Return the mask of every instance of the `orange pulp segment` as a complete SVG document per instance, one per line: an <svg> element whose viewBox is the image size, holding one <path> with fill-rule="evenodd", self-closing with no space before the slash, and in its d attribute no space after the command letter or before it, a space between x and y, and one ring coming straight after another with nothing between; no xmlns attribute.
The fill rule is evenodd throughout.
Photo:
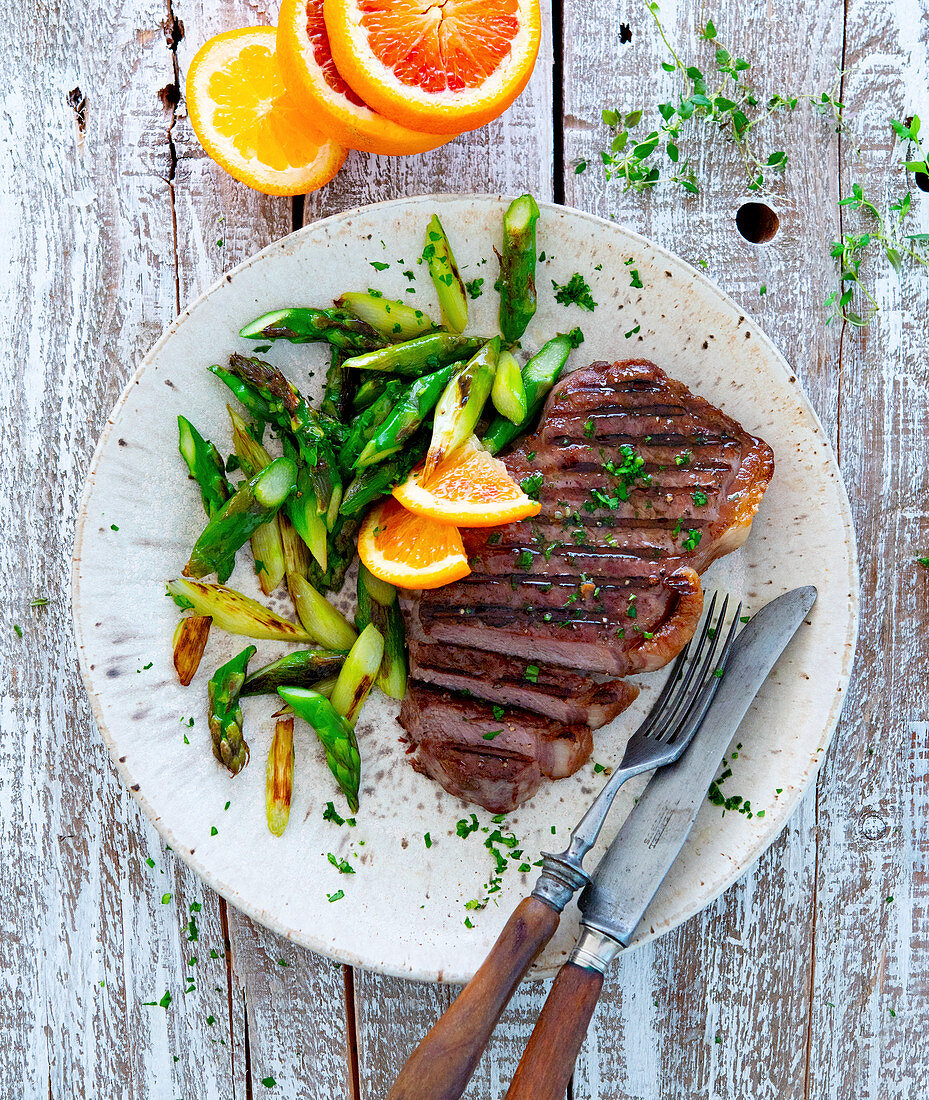
<svg viewBox="0 0 929 1100"><path fill-rule="evenodd" d="M413 589L432 589L462 578L470 572L460 533L457 528L414 515L390 497L370 510L361 527L358 538L358 551L361 561L375 576L398 587Z"/></svg>

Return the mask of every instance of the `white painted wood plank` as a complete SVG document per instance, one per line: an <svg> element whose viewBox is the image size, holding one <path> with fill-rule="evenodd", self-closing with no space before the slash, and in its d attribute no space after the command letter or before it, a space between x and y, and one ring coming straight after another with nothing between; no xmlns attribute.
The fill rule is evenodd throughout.
<svg viewBox="0 0 929 1100"><path fill-rule="evenodd" d="M160 3L140 2L127 11L100 4L59 6L54 19L37 18L33 8L8 13L0 34L0 49L8 75L0 124L4 316L12 321L1 387L5 482L13 493L0 499L4 632L0 795L4 928L0 941L5 1004L0 1080L22 1097L72 1096L76 1083L91 1095L175 1098L195 1078L209 1094L234 1096L236 1087L218 906L204 897L195 878L169 856L113 773L77 677L68 609L72 528L80 487L98 431L134 363L174 312L174 246L167 186L167 143L157 91L169 74ZM198 950L189 941L190 904L201 900ZM188 967L191 954L214 944L218 959ZM169 1008L144 1006L169 990L174 998ZM217 1043L204 1021L212 1012L221 1022ZM29 609L33 595L50 599L46 608ZM87 28L92 27L99 48L86 49ZM22 642L13 635L13 622L22 624Z"/></svg>
<svg viewBox="0 0 929 1100"><path fill-rule="evenodd" d="M925 672L929 652L925 627L929 606L928 578L912 561L929 543L926 520L927 416L926 330L929 323L929 278L924 274L897 278L885 262L876 261L866 279L882 306L881 316L864 332L845 329L838 366L841 378L840 453L858 527L863 587L862 618L857 669L836 746L827 762L819 797L818 909L810 1052L809 1097L834 1100L853 1095L863 1100L904 1100L924 1094L929 1073L929 965L926 952L929 785ZM929 5L915 0L866 4L853 0L847 7L844 98L862 150L861 159L843 142L842 193L847 195L856 181L881 204L906 189L887 119L915 114L929 120ZM929 195L916 189L910 177L915 214L911 231L929 232ZM857 213L844 209L843 231L859 233Z"/></svg>
<svg viewBox="0 0 929 1100"><path fill-rule="evenodd" d="M779 841L747 876L712 907L669 936L620 960L610 975L574 1082L577 1100L654 1097L770 1098L802 1095L805 1079L807 1005L811 959L814 850L812 802L808 798ZM790 118L774 120L764 148L786 150L792 159L785 184L777 186L781 231L768 246L749 245L737 232L734 213L747 196L747 181L736 152L715 135L694 131L686 145L701 179L701 194L689 198L674 185L623 194L618 181L605 182L599 155L611 137L599 118L603 108L644 109L657 119L656 103L677 97L675 79L659 67L667 57L648 11L636 4L591 22L577 8L565 15L565 202L621 221L700 266L762 324L791 361L830 429L836 422L838 334L826 329L820 305L832 275L828 247L836 226L837 142L826 123L803 108ZM661 17L674 45L707 72L712 66L713 51L697 46L696 29L711 14L722 40L733 52L752 61L759 90L799 92L828 87L841 60L841 5L809 3L782 10L776 5L707 11L690 4L662 5ZM632 42L620 43L620 23L631 29ZM580 160L589 163L585 172L574 174Z"/></svg>

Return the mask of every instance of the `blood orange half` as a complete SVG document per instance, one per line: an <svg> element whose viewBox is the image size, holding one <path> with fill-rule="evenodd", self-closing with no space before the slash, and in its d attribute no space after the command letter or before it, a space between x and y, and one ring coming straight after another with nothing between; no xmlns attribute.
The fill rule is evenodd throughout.
<svg viewBox="0 0 929 1100"><path fill-rule="evenodd" d="M288 89L299 98L318 126L331 135L335 141L349 148L387 155L408 155L430 150L451 140L453 135L424 133L412 130L372 110L349 86L340 74L332 57L323 14L323 0L283 0L277 34L277 47L280 64Z"/></svg>
<svg viewBox="0 0 929 1100"><path fill-rule="evenodd" d="M541 34L541 20L538 0L438 0L430 5L417 0L324 0L325 21L336 66L352 88L373 108L412 129L437 133L457 133L484 125L508 108L528 82L537 56Z"/></svg>

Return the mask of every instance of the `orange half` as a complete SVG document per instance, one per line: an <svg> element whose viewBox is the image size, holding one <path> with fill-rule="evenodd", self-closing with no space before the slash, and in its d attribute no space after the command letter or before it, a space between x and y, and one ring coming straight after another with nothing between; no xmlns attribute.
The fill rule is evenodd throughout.
<svg viewBox="0 0 929 1100"><path fill-rule="evenodd" d="M423 467L416 468L404 482L394 488L393 496L408 510L414 514L441 522L466 527L490 527L517 521L537 515L541 508L540 502L530 498L512 478L503 463L481 448L473 436L442 461L427 480L423 478Z"/></svg>
<svg viewBox="0 0 929 1100"><path fill-rule="evenodd" d="M406 155L425 152L448 142L452 137L447 134L426 134L409 129L371 109L348 85L339 73L332 56L323 14L323 0L282 0L277 37L277 49L283 75L288 88L323 129L341 144L350 148L385 155Z"/></svg>
<svg viewBox="0 0 929 1100"><path fill-rule="evenodd" d="M359 533L357 546L360 559L373 575L398 587L410 589L432 589L462 578L470 572L460 533L457 528L414 515L405 509L391 497L369 511Z"/></svg>
<svg viewBox="0 0 929 1100"><path fill-rule="evenodd" d="M455 134L482 126L506 110L525 87L533 68L541 39L541 20L538 0L439 0L429 4L418 0L324 0L325 21L336 66L347 82L372 108L410 128L427 132Z"/></svg>
<svg viewBox="0 0 929 1100"><path fill-rule="evenodd" d="M186 84L186 97L191 124L207 154L236 179L264 193L276 195L302 194L318 189L335 177L346 156L346 149L321 131L307 114L300 102L286 89L276 53L276 30L270 26L234 30L213 37L198 51L190 67Z"/></svg>

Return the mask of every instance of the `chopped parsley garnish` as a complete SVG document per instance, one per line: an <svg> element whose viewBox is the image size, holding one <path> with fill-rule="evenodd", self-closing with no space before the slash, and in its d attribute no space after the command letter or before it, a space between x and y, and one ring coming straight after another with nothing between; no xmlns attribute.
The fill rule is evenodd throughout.
<svg viewBox="0 0 929 1100"><path fill-rule="evenodd" d="M496 545L500 543L502 535L498 532L494 532L489 535L487 541L489 545Z"/></svg>
<svg viewBox="0 0 929 1100"><path fill-rule="evenodd" d="M584 172L588 166L588 162L585 160L580 160L575 166L574 170L575 174L580 174Z"/></svg>
<svg viewBox="0 0 929 1100"><path fill-rule="evenodd" d="M536 471L523 479L520 483L520 487L525 494L532 499L538 500L540 491L543 483L543 475L542 471Z"/></svg>
<svg viewBox="0 0 929 1100"><path fill-rule="evenodd" d="M428 832L424 834L424 843L426 848L429 849L432 847L432 843L431 834Z"/></svg>
<svg viewBox="0 0 929 1100"><path fill-rule="evenodd" d="M370 264L375 270L379 271L383 271L389 268L389 263L376 261L372 261Z"/></svg>
<svg viewBox="0 0 929 1100"><path fill-rule="evenodd" d="M631 280L630 285L633 288L643 288L643 284L640 277L637 269L633 268L630 271Z"/></svg>
<svg viewBox="0 0 929 1100"><path fill-rule="evenodd" d="M14 624L13 627L14 632L19 638L23 638L23 632L21 626L17 624Z"/></svg>
<svg viewBox="0 0 929 1100"><path fill-rule="evenodd" d="M629 606L627 607L626 616L633 620L637 618L637 608L634 602L630 602Z"/></svg>
<svg viewBox="0 0 929 1100"><path fill-rule="evenodd" d="M503 719L504 715L504 708L499 705L494 705L492 708L492 712L495 719L499 721Z"/></svg>
<svg viewBox="0 0 929 1100"><path fill-rule="evenodd" d="M538 676L540 670L538 665L534 664L528 664L524 674L525 679L530 682L535 683L537 682Z"/></svg>
<svg viewBox="0 0 929 1100"><path fill-rule="evenodd" d="M593 418L590 418L585 422L583 431L586 438L593 438L596 428Z"/></svg>
<svg viewBox="0 0 929 1100"><path fill-rule="evenodd" d="M49 599L45 597L37 597L30 601L30 608L39 608L48 605Z"/></svg>
<svg viewBox="0 0 929 1100"><path fill-rule="evenodd" d="M476 278L464 283L469 296L473 301L482 296L482 286L484 282L484 278Z"/></svg>
<svg viewBox="0 0 929 1100"><path fill-rule="evenodd" d="M597 303L593 300L589 286L581 274L575 272L566 284L561 285L552 279L552 286L555 293L555 298L558 303L565 306L576 305L587 311L592 312L596 309Z"/></svg>
<svg viewBox="0 0 929 1100"><path fill-rule="evenodd" d="M640 324L636 324L633 328L629 330L624 333L624 337L628 339L639 332L640 332L641 326Z"/></svg>
<svg viewBox="0 0 929 1100"><path fill-rule="evenodd" d="M682 544L683 548L688 551L696 549L700 542L702 537L702 532L692 529L689 532L687 537Z"/></svg>
<svg viewBox="0 0 929 1100"><path fill-rule="evenodd" d="M482 735L483 739L489 741L493 740L504 732L501 728L497 730L489 731Z"/></svg>
<svg viewBox="0 0 929 1100"><path fill-rule="evenodd" d="M333 822L339 826L341 826L345 823L345 819L341 817L335 809L333 801L328 801L322 815L324 820Z"/></svg>
<svg viewBox="0 0 929 1100"><path fill-rule="evenodd" d="M651 480L651 475L644 473L645 459L637 453L631 444L620 444L619 451L620 461L607 460L603 465L604 470L620 481L617 491L619 499L624 501L629 499L629 490L638 480L647 485Z"/></svg>
<svg viewBox="0 0 929 1100"><path fill-rule="evenodd" d="M925 557L919 557L915 559L917 564L926 569L929 569L929 557L923 556Z"/></svg>
<svg viewBox="0 0 929 1100"><path fill-rule="evenodd" d="M344 891L341 889L331 894L326 894L329 904L340 900L345 897Z"/></svg>
<svg viewBox="0 0 929 1100"><path fill-rule="evenodd" d="M479 821L476 815L472 813L470 819L462 819L457 822L456 829L457 835L462 838L465 838L480 828Z"/></svg>
<svg viewBox="0 0 929 1100"><path fill-rule="evenodd" d="M689 465L692 457L692 452L688 450L675 457L675 464L678 466L684 466Z"/></svg>
<svg viewBox="0 0 929 1100"><path fill-rule="evenodd" d="M161 903L166 904L170 903L172 896L170 892L163 894L161 898Z"/></svg>
<svg viewBox="0 0 929 1100"><path fill-rule="evenodd" d="M333 853L327 853L327 860L342 874L355 874L355 869L343 858L336 857Z"/></svg>
<svg viewBox="0 0 929 1100"><path fill-rule="evenodd" d="M515 567L523 571L527 571L531 569L533 561L533 556L530 550L523 550L517 555Z"/></svg>
<svg viewBox="0 0 929 1100"><path fill-rule="evenodd" d="M213 826L211 826L210 835L214 836L218 835L218 831L217 827Z"/></svg>
<svg viewBox="0 0 929 1100"><path fill-rule="evenodd" d="M695 506L704 506L707 504L708 500L707 494L701 490L697 490L692 493L692 499Z"/></svg>
<svg viewBox="0 0 929 1100"><path fill-rule="evenodd" d="M110 524L110 529L115 532L119 531L119 527L114 524Z"/></svg>
<svg viewBox="0 0 929 1100"><path fill-rule="evenodd" d="M570 341L572 348L577 349L584 341L584 335L582 331L579 327L576 327L566 334Z"/></svg>

